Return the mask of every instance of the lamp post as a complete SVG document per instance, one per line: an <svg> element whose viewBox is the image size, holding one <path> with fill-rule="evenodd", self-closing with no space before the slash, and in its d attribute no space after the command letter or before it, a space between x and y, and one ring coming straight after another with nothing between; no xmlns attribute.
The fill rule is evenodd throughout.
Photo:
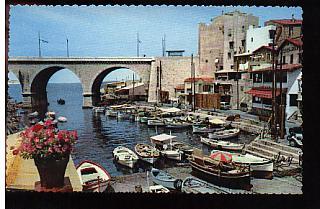
<svg viewBox="0 0 320 209"><path fill-rule="evenodd" d="M276 116L275 118L276 112L276 100L275 102L276 94L276 82L275 63L275 53L274 55L275 46L274 48L275 42L275 34L276 30L272 29L269 30L269 35L272 40L272 77L273 77L272 82L272 106L271 125L271 134L272 140L276 141Z"/></svg>

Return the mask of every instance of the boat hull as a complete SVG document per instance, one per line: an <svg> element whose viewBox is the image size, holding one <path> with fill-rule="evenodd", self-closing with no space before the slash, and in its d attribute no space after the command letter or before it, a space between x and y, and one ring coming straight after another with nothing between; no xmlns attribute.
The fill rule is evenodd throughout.
<svg viewBox="0 0 320 209"><path fill-rule="evenodd" d="M227 131L229 130L225 130L223 131L219 132L221 131L210 133L208 133L208 138L213 139L228 139L238 137L239 133L240 135L240 130L237 130L233 132L228 134ZM222 132L226 132L226 134L218 135L220 134L217 134Z"/></svg>
<svg viewBox="0 0 320 209"><path fill-rule="evenodd" d="M183 153L182 151L178 151L176 152L163 150L162 152L161 150L161 155L166 158L178 161L181 161L183 157Z"/></svg>
<svg viewBox="0 0 320 209"><path fill-rule="evenodd" d="M220 144L216 143L210 141L210 139L201 138L201 141L202 143L207 145L215 149L229 151L234 151L241 152L244 147L244 145L243 144L227 145Z"/></svg>
<svg viewBox="0 0 320 209"><path fill-rule="evenodd" d="M187 177L183 182L182 184L181 191L186 193L203 194L224 194L228 193L226 192L221 189L217 188L217 186L215 186L199 179L197 179L193 177Z"/></svg>

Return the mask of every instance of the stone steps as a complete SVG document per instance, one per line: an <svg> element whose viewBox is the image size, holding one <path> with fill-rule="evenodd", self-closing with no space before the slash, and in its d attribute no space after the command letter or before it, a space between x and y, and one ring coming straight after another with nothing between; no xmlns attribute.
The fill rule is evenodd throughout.
<svg viewBox="0 0 320 209"><path fill-rule="evenodd" d="M276 147L281 150L287 151L292 153L296 153L298 156L301 149L293 147L288 146L283 144L274 142L267 139L259 139L261 140L257 140L257 142L267 144L265 145L270 145L274 147Z"/></svg>

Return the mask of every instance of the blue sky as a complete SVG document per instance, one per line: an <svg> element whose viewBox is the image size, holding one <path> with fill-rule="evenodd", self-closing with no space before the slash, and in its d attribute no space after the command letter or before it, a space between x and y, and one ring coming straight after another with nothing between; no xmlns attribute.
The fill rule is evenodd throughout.
<svg viewBox="0 0 320 209"><path fill-rule="evenodd" d="M166 49L181 49L185 50L185 55L197 54L198 38L198 25L200 22L209 23L211 18L220 15L222 11L226 12L235 10L235 9L258 16L261 26L266 21L271 19L290 18L293 13L296 19L302 19L302 9L298 7L224 7L170 6L79 6L12 6L10 9L10 23L9 56L38 56L38 32L40 31L42 40L43 39L49 43L42 43L41 48L42 56L66 56L66 40L68 37L69 43L69 52L70 56L82 56L99 57L106 56L110 57L119 56L136 56L136 40L138 31L141 42L140 47L140 56L144 54L147 56L162 56L162 45L161 40L164 34L166 35ZM50 82L79 82L78 78L68 70L61 70L51 77ZM132 77L132 73L127 70L118 70L107 76L109 80L120 80L129 76Z"/></svg>

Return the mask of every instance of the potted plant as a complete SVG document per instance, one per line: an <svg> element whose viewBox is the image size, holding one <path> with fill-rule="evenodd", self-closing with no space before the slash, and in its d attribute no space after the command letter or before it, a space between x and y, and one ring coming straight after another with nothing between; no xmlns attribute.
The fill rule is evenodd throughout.
<svg viewBox="0 0 320 209"><path fill-rule="evenodd" d="M21 143L19 147L13 151L13 154L22 156L22 158L27 159L34 159L35 164L39 173L41 186L49 189L57 187L64 187L64 176L65 172L73 146L78 137L76 131L56 130L51 120L47 120L45 123L41 124L39 123L28 128L20 134L22 139Z"/></svg>

